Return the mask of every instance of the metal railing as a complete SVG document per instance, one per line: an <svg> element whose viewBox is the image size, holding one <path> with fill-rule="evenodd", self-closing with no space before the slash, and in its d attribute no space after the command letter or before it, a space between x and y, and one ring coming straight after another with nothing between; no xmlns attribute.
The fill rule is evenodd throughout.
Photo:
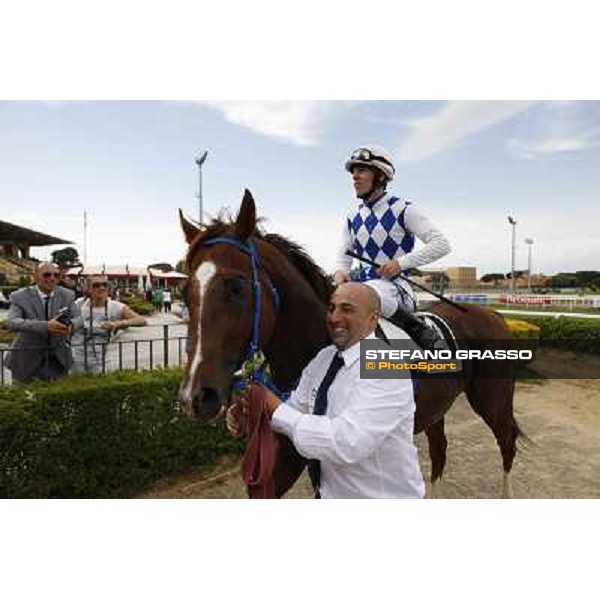
<svg viewBox="0 0 600 600"><path fill-rule="evenodd" d="M162 325L162 337L125 340L115 340L105 343L92 342L87 340L82 344L68 344L74 356L74 365L70 373L87 372L100 373L104 374L113 371L131 370L135 371L181 365L185 362L187 336L169 336L169 325ZM0 385L6 385L12 383L12 376L6 365L6 358L9 353L19 353L48 351L48 346L26 347L11 349L8 345L0 348Z"/></svg>

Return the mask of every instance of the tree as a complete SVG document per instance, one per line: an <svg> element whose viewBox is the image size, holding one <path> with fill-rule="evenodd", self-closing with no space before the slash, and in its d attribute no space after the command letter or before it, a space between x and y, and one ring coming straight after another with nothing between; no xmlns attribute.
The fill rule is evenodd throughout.
<svg viewBox="0 0 600 600"><path fill-rule="evenodd" d="M60 269L67 269L73 267L79 266L81 265L77 250L72 247L65 247L65 248L53 251L51 254L52 258L52 261L58 265Z"/></svg>
<svg viewBox="0 0 600 600"><path fill-rule="evenodd" d="M574 273L559 273L550 279L550 286L553 288L575 288L578 286L577 277Z"/></svg>
<svg viewBox="0 0 600 600"><path fill-rule="evenodd" d="M495 284L499 281L503 281L505 278L504 274L500 273L490 273L482 276L480 280L485 283L494 282Z"/></svg>
<svg viewBox="0 0 600 600"><path fill-rule="evenodd" d="M588 288L594 290L600 288L600 272L596 271L578 271L574 274L576 275L577 283L578 287L583 288Z"/></svg>
<svg viewBox="0 0 600 600"><path fill-rule="evenodd" d="M170 263L156 263L149 265L148 266L149 269L153 269L165 272L173 271L173 268Z"/></svg>
<svg viewBox="0 0 600 600"><path fill-rule="evenodd" d="M527 270L516 270L514 271L515 279L517 279L525 276L527 272ZM508 280L512 279L512 274L513 273L509 272L506 275L506 279Z"/></svg>
<svg viewBox="0 0 600 600"><path fill-rule="evenodd" d="M187 264L186 260L181 260L177 262L175 269L177 272L186 274L188 273L187 268Z"/></svg>

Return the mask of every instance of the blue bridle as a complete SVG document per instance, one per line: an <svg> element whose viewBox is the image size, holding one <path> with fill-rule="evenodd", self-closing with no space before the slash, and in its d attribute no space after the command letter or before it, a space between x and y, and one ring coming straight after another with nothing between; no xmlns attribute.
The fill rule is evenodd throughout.
<svg viewBox="0 0 600 600"><path fill-rule="evenodd" d="M280 397L284 398L289 394L279 391L266 373L267 364L259 349L260 321L262 311L261 288L259 273L261 265L260 258L256 245L253 240L249 239L245 242L230 237L217 237L206 241L201 245L210 246L218 244L227 244L233 246L245 254L249 256L251 265L254 308L252 319L251 335L247 352L242 365L249 363L253 366L248 376L249 380L263 385ZM280 309L280 298L277 290L269 279L268 282L276 311ZM246 385L245 381L239 379L234 382L234 388L243 389Z"/></svg>

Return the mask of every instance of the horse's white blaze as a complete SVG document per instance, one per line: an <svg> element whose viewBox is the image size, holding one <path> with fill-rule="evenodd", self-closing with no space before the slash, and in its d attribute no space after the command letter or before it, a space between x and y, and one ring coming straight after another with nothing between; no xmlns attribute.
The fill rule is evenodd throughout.
<svg viewBox="0 0 600 600"><path fill-rule="evenodd" d="M191 410L191 399L193 382L195 378L196 372L202 360L201 333L201 328L203 304L203 298L208 287L216 271L216 265L212 262L208 261L202 263L196 271L195 275L199 288L199 298L198 296L199 309L197 323L197 339L194 354L188 374L188 378L183 393L183 397L184 401Z"/></svg>

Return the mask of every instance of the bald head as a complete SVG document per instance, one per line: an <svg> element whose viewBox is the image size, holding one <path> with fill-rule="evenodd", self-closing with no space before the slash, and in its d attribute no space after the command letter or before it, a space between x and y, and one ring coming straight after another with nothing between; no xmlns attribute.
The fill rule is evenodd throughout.
<svg viewBox="0 0 600 600"><path fill-rule="evenodd" d="M331 297L343 298L365 308L369 311L380 311L380 301L378 296L374 289L360 282L346 282L339 285L333 293Z"/></svg>
<svg viewBox="0 0 600 600"><path fill-rule="evenodd" d="M59 279L60 273L57 265L49 262L42 262L36 267L35 275L36 283L41 290L46 293L51 293Z"/></svg>
<svg viewBox="0 0 600 600"><path fill-rule="evenodd" d="M345 349L356 343L374 331L376 327L380 312L380 302L377 293L370 287L358 282L348 282L338 286L331 296L327 318L327 326L332 339L339 349Z"/></svg>
<svg viewBox="0 0 600 600"><path fill-rule="evenodd" d="M49 262L42 262L37 265L36 270L36 274L47 271L58 272L59 270L57 265L53 263Z"/></svg>

